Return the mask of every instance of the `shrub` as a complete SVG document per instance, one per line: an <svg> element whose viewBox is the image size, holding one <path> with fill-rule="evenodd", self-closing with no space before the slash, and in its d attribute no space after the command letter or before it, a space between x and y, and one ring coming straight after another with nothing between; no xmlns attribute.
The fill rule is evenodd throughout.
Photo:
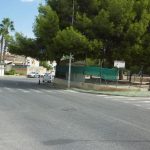
<svg viewBox="0 0 150 150"><path fill-rule="evenodd" d="M13 70L7 71L6 70L5 75L13 75L17 72L16 71L12 69Z"/></svg>

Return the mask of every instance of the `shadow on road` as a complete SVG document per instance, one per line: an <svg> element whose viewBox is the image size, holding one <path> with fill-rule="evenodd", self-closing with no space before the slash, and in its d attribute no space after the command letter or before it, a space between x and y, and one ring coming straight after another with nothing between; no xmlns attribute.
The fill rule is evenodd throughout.
<svg viewBox="0 0 150 150"><path fill-rule="evenodd" d="M25 79L16 78L12 79L14 78L0 78L0 88L5 88L3 87L18 89L18 88L25 89L48 89L53 90L66 89L63 87L61 87L54 83L42 83L42 81L39 85L39 80L37 79L33 79L23 78Z"/></svg>

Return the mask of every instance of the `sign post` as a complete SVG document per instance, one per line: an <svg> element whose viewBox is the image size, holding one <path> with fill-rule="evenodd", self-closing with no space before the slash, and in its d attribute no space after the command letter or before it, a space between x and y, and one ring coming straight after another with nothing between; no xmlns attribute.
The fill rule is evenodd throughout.
<svg viewBox="0 0 150 150"><path fill-rule="evenodd" d="M70 52L69 62L69 66L68 79L68 88L70 88L71 75L71 63L72 57L71 59L71 54Z"/></svg>
<svg viewBox="0 0 150 150"><path fill-rule="evenodd" d="M121 69L125 68L125 61L123 61L115 60L114 63L114 68L115 66L118 70L118 74L119 76L119 71L120 67ZM117 85L115 86L118 86L118 82L119 78L117 76Z"/></svg>

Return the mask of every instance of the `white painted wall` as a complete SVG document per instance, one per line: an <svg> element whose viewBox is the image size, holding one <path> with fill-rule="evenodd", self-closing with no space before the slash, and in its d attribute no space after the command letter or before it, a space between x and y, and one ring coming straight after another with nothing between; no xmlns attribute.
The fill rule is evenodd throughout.
<svg viewBox="0 0 150 150"><path fill-rule="evenodd" d="M34 67L39 67L39 61L30 57L27 57L26 60L26 64L24 65L28 65Z"/></svg>
<svg viewBox="0 0 150 150"><path fill-rule="evenodd" d="M0 65L0 76L4 76L4 65Z"/></svg>

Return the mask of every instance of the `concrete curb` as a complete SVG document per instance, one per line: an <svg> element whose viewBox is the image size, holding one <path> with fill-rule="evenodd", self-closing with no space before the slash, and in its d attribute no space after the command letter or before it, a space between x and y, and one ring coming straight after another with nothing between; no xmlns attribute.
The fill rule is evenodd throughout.
<svg viewBox="0 0 150 150"><path fill-rule="evenodd" d="M72 90L83 93L87 93L101 95L107 95L118 96L133 97L150 97L150 92L149 91L145 92L147 91L144 92L140 91L124 92L113 92L109 91L111 92L106 91L108 92L102 91L100 91L86 90L74 88L71 88Z"/></svg>
<svg viewBox="0 0 150 150"><path fill-rule="evenodd" d="M99 94L110 95L118 96L135 97L150 97L150 91L147 90L149 89L143 88L145 89L141 89L134 87L126 88L123 86L118 86L118 88L115 88L117 90L114 90L114 88L115 87L109 86L97 85L93 84L78 82L71 82L71 89L79 92L95 94ZM59 86L64 87L66 90L67 88L67 81L62 79L55 78L55 82L53 82Z"/></svg>

